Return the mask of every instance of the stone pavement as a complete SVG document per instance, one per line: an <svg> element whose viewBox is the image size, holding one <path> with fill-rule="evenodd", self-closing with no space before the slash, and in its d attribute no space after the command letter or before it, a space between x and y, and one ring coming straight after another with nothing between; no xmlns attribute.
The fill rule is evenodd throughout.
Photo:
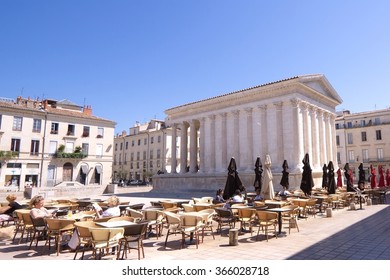
<svg viewBox="0 0 390 280"><path fill-rule="evenodd" d="M215 241L211 235L205 236L204 242L200 244L198 249L192 244L180 250L180 236L169 235L168 246L164 248L165 235L161 237L152 236L144 241L145 251L145 260L273 260L390 260L390 208L388 204L381 204L369 206L363 205L363 210L350 210L346 208L333 211L333 217L327 218L324 214L299 220L299 232L293 228L290 235L287 228L287 235L283 237L271 237L267 243L260 231L260 239L256 241L257 227L252 236L249 232L239 236L238 246L229 246L228 229L223 230L222 234L215 234ZM37 260L68 260L73 259L74 253L70 252L63 252L57 257L53 249L49 256L47 248L43 248L44 241L40 241L38 247L28 250L28 244L23 243L19 245L13 244L11 239L0 243L0 260L18 260L22 259ZM179 199L188 199L192 197L213 196L213 194L199 193L194 193L190 195L183 193L156 193L149 187L119 188L117 195L124 201L128 201L132 204L137 203L145 203L146 206L150 206L150 201L168 198ZM137 260L137 252L133 250L128 256L128 260ZM104 194L101 198L106 198L109 196ZM91 256L87 252L86 257Z"/></svg>

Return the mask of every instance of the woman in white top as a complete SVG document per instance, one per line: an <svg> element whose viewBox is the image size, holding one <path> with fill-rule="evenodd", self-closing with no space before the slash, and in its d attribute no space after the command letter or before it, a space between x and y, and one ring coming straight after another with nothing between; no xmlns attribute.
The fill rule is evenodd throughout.
<svg viewBox="0 0 390 280"><path fill-rule="evenodd" d="M117 196L113 196L109 198L108 197L107 204L108 208L106 210L102 211L95 209L98 218L105 217L109 217L120 216L120 210L119 206L120 202L118 197Z"/></svg>
<svg viewBox="0 0 390 280"><path fill-rule="evenodd" d="M49 218L55 216L51 211L47 210L44 206L44 197L40 195L36 195L38 196L33 197L30 202L30 205L32 208L30 212L30 216L34 219L39 218Z"/></svg>

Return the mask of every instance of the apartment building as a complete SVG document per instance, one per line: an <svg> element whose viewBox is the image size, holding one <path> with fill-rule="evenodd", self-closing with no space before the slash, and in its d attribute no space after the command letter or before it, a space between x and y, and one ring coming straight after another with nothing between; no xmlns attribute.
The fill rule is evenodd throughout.
<svg viewBox="0 0 390 280"><path fill-rule="evenodd" d="M369 176L368 168L372 165L377 169L379 165L384 166L385 170L390 167L390 108L386 109L378 110L368 112L352 113L348 111L339 112L335 121L336 129L337 160L341 168L348 162L350 166L355 172L355 177L358 177L358 167L361 162L366 170L366 176Z"/></svg>
<svg viewBox="0 0 390 280"><path fill-rule="evenodd" d="M21 191L26 187L82 186L89 185L105 185L110 182L112 171L112 153L115 122L94 116L90 106L80 106L66 100L59 101L46 99L42 101L19 97L15 100L0 97L0 188L13 188Z"/></svg>
<svg viewBox="0 0 390 280"><path fill-rule="evenodd" d="M126 182L133 180L150 181L152 176L162 172L170 172L171 142L171 129L166 127L164 121L152 119L148 122L143 124L137 123L129 129L129 135L125 131L115 137L114 140L113 178L117 181L123 180Z"/></svg>

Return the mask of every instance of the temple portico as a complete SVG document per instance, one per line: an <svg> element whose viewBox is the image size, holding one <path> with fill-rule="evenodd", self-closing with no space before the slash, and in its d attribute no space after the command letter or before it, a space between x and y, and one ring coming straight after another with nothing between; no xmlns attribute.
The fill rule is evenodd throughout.
<svg viewBox="0 0 390 280"><path fill-rule="evenodd" d="M267 154L271 156L275 188L278 188L281 174L283 161L288 160L290 176L290 185L298 188L303 164L302 160L305 154L309 153L313 175L322 173L322 165L332 160L336 165L335 132L335 107L341 103L341 99L323 75L305 75L243 90L200 101L187 104L166 110L168 124L172 129L172 147L178 147L179 155L176 149L172 149L171 156L172 169L170 173L157 176L153 179L155 188L173 186L188 188L209 188L214 189L224 184L223 180L227 173L227 167L231 158L235 158L240 177L248 189L253 184L254 176L254 165L258 155L263 162ZM180 135L180 141L176 140Z"/></svg>

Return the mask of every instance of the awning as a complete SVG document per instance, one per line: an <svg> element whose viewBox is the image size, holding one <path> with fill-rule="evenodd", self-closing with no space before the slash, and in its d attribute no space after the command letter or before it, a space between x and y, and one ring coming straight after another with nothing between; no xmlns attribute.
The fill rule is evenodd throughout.
<svg viewBox="0 0 390 280"><path fill-rule="evenodd" d="M96 171L96 173L101 174L102 172L102 166L98 165L96 167L95 165Z"/></svg>
<svg viewBox="0 0 390 280"><path fill-rule="evenodd" d="M88 173L88 169L87 165L81 165L81 169L82 173L87 174Z"/></svg>

